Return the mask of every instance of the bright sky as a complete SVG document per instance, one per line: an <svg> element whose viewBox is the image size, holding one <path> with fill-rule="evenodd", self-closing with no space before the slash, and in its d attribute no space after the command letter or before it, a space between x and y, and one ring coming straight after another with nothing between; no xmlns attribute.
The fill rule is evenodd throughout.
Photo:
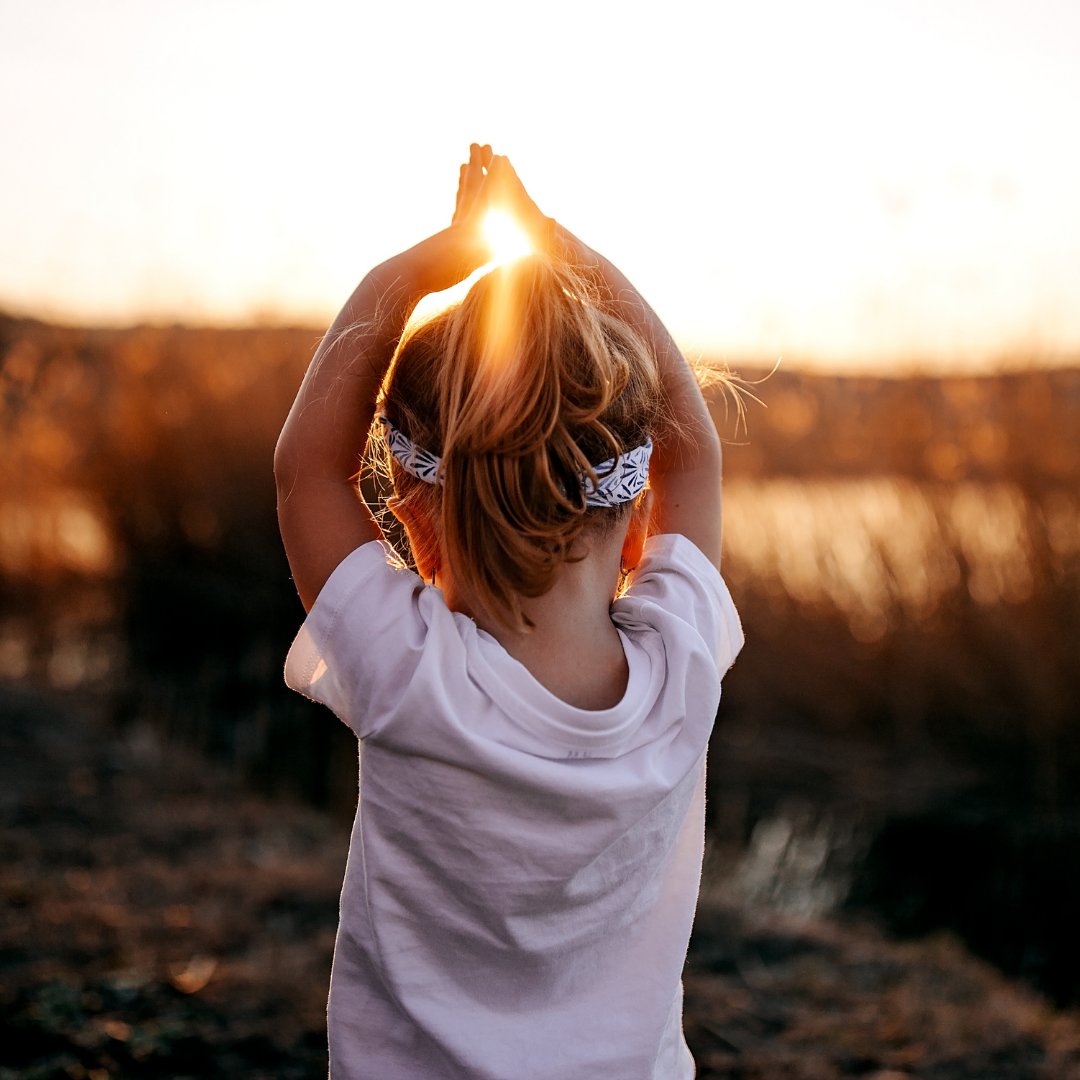
<svg viewBox="0 0 1080 1080"><path fill-rule="evenodd" d="M298 320L324 324L369 266L449 222L459 162L474 139L508 153L540 205L622 266L688 347L742 359L896 368L911 360L956 367L1010 354L1044 363L1080 354L1080 183L1080 5L1071 0L908 0L904 2L668 0L651 4L550 0L542 4L300 0L0 0L0 253L0 308L81 322Z"/></svg>

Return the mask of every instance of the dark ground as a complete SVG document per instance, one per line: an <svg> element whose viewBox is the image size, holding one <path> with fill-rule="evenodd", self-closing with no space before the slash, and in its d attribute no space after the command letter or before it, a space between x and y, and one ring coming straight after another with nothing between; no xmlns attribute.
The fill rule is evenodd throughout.
<svg viewBox="0 0 1080 1080"><path fill-rule="evenodd" d="M287 800L250 796L224 772L162 742L151 729L132 725L122 737L109 736L91 701L9 687L0 691L0 1078L218 1077L293 1078L326 1076L324 1008L348 831L341 821ZM884 1080L1073 1080L1080 1077L1080 1012L1056 1010L1021 984L1011 983L947 935L900 943L857 918L795 919L711 902L700 913L686 978L686 1032L703 1080L830 1080L847 1076Z"/></svg>

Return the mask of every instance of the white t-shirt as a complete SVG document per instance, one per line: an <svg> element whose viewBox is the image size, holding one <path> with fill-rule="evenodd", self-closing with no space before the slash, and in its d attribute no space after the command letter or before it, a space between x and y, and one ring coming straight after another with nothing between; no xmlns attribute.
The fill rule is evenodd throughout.
<svg viewBox="0 0 1080 1080"><path fill-rule="evenodd" d="M705 752L720 696L720 680L743 644L742 628L726 587L715 567L684 536L651 537L629 593L611 607L630 668L627 689L621 703L602 711L581 710L558 699L468 617L448 610L439 591L408 571L390 567L381 543L367 543L348 556L329 578L289 653L285 679L292 688L328 705L361 739L359 801L343 888L328 1010L331 1073L335 1080L684 1080L695 1072L681 1029L681 976L697 897L703 845Z"/></svg>

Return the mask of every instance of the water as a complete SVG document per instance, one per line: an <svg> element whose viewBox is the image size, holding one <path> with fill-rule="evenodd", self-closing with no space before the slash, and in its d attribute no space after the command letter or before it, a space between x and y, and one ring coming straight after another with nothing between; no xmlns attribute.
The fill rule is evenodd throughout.
<svg viewBox="0 0 1080 1080"><path fill-rule="evenodd" d="M926 622L959 592L981 607L1024 604L1041 588L1075 578L1080 559L1080 494L1057 489L1036 500L1012 482L925 485L896 477L882 476L851 479L735 481L725 487L725 571L733 580L759 583L772 593L807 606L827 606L844 614L853 635L860 641L879 641L899 621Z"/></svg>

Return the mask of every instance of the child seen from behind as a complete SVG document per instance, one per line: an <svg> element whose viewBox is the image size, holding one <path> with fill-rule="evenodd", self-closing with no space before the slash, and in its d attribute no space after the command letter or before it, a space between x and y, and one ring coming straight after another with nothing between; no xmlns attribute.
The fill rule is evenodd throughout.
<svg viewBox="0 0 1080 1080"><path fill-rule="evenodd" d="M339 1080L681 1080L695 1075L681 1025L681 978L700 878L704 823L705 753L725 674L743 643L739 622L721 574L721 458L719 441L693 373L653 311L614 267L537 209L506 159L474 144L461 171L453 224L366 275L320 344L282 432L275 458L280 526L296 585L308 615L285 663L289 686L329 706L359 736L360 796L343 888L328 1011L331 1075ZM511 213L529 235L533 253L481 276L459 303L417 325L405 326L419 299L463 281L489 257L480 224L492 208ZM417 572L401 567L355 487L365 445L388 473L394 491L387 504L404 528Z"/></svg>

